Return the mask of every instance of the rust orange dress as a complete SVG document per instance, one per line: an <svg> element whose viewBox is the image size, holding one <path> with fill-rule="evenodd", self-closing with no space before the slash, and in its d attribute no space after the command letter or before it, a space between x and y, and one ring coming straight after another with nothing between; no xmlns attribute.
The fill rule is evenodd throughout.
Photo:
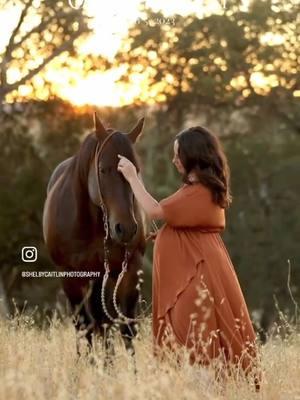
<svg viewBox="0 0 300 400"><path fill-rule="evenodd" d="M160 202L164 212L165 223L159 231L154 244L153 263L153 282L152 291L153 317L152 324L155 356L165 345L170 346L171 340L179 346L186 346L190 353L190 363L197 361L205 366L214 358L220 356L223 360L242 364L242 369L249 372L254 364L256 337L241 288L233 266L220 234L225 228L225 211L213 202L210 190L200 183L189 185L185 184L174 193Z"/></svg>

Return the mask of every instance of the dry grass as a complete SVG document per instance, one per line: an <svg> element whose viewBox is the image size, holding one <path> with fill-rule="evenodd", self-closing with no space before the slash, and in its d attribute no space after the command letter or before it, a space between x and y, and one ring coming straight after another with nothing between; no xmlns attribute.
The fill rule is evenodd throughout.
<svg viewBox="0 0 300 400"><path fill-rule="evenodd" d="M130 357L127 353L119 336L115 338L116 353L114 366L109 370L104 370L102 346L99 341L93 350L95 365L91 364L87 355L77 359L75 331L69 318L62 322L55 318L51 320L49 328L39 329L34 323L33 318L21 314L8 321L0 321L0 400L45 399L111 399L115 400L132 399L149 399L153 400L184 399L190 400L209 399L278 399L300 400L300 334L294 330L285 338L274 335L262 349L262 365L265 374L264 383L260 393L256 393L253 386L248 384L245 380L236 381L231 378L224 389L212 379L212 370L189 366L188 362L180 368L171 360L160 363L152 356L151 319L145 319L140 329L139 338L135 339L137 375L134 374L133 365Z"/></svg>

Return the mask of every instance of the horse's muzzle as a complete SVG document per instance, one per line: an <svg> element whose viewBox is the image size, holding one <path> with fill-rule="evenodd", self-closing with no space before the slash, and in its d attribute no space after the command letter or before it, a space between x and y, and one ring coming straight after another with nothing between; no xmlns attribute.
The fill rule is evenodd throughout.
<svg viewBox="0 0 300 400"><path fill-rule="evenodd" d="M117 240L122 243L124 244L128 244L129 243L134 239L137 232L137 223L135 223L128 225L123 224L119 223L116 223L114 227L114 234Z"/></svg>

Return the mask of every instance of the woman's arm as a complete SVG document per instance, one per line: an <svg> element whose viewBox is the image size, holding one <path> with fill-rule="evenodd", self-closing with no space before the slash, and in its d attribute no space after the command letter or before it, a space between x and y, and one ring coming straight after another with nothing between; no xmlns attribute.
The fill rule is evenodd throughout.
<svg viewBox="0 0 300 400"><path fill-rule="evenodd" d="M137 200L148 216L152 219L163 219L163 212L162 208L157 200L155 199L148 193L143 184L140 180L136 174L135 176L131 177L128 181Z"/></svg>
<svg viewBox="0 0 300 400"><path fill-rule="evenodd" d="M129 183L135 196L135 197L148 216L152 219L163 219L164 217L163 210L160 204L148 193L140 179L138 177L136 169L132 162L125 157L119 155L118 171L120 171Z"/></svg>

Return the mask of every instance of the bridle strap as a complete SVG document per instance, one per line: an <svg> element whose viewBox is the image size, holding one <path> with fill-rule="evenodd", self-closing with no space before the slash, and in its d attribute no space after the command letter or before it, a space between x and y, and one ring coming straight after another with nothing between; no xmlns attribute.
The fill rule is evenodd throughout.
<svg viewBox="0 0 300 400"><path fill-rule="evenodd" d="M117 131L114 131L107 136L101 144L98 142L96 147L94 161L95 159L95 165L97 180L97 185L98 193L100 201L100 205L102 209L104 208L104 204L103 197L101 191L100 185L99 166L99 160L104 147L109 140L116 132Z"/></svg>

